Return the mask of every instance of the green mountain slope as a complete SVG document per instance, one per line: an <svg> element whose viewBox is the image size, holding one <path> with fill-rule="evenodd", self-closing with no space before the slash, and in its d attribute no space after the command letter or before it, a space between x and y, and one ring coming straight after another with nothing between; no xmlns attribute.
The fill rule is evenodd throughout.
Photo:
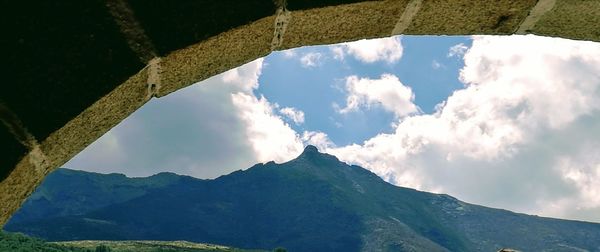
<svg viewBox="0 0 600 252"><path fill-rule="evenodd" d="M122 174L103 174L86 172L64 169L58 169L46 177L42 185L38 187L34 193L29 197L18 212L13 215L11 221L18 222L22 220L29 220L47 218L58 216L79 215L84 214L92 210L133 199L145 195L148 191L164 187L177 182L184 177L171 173L161 173L145 178L129 178Z"/></svg>
<svg viewBox="0 0 600 252"><path fill-rule="evenodd" d="M293 251L492 251L507 247L527 251L576 251L580 249L600 252L600 224L544 218L468 204L446 195L433 194L391 185L365 169L343 163L333 156L321 153L310 145L298 158L282 164L268 162L212 180L203 180L171 174L160 174L164 179L153 177L132 179L117 175L105 175L63 170L54 177L54 183L44 182L22 209L4 228L11 231L17 231L51 240L181 240L219 244L243 248L270 249L281 246ZM88 202L98 198L103 204L82 204L82 198ZM84 197L57 197L73 193ZM122 190L129 193L115 197Z"/></svg>

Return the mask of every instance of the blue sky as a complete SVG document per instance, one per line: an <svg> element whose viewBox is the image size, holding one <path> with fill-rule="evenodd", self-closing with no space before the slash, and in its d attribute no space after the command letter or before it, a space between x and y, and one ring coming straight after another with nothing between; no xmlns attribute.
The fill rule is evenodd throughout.
<svg viewBox="0 0 600 252"><path fill-rule="evenodd" d="M600 43L528 35L524 36L474 36L470 37L408 36L356 41L334 45L297 48L271 54L160 98L153 99L68 162L63 167L105 173L117 172L132 176L148 176L165 170L202 178L213 178L267 161L285 162L300 154L306 144L311 144L345 162L362 166L393 184L432 192L449 194L467 202L539 215L600 222Z"/></svg>
<svg viewBox="0 0 600 252"><path fill-rule="evenodd" d="M261 86L253 92L258 96L263 95L270 101L285 107L294 107L304 112L306 119L303 125L289 124L297 131L301 132L305 130L325 132L336 145L344 145L362 142L382 132L391 132L393 128L394 116L391 112L375 107L364 112L342 114L337 113L331 103L344 104L345 94L343 88L344 80L349 74L375 79L386 73L396 75L404 85L409 86L415 94L414 103L425 113L433 113L436 105L444 101L453 91L465 87L458 79L459 70L464 65L460 57L448 57L449 48L462 43L469 48L471 41L468 37L448 36L405 36L401 38L403 48L402 57L397 61L392 62L380 61L366 63L352 57L346 57L343 61L334 59L329 47L323 46L302 47L293 50L295 56L288 56L282 52L273 53L265 58L263 72L259 79ZM302 56L311 53L319 53L318 66L305 67L300 60Z"/></svg>

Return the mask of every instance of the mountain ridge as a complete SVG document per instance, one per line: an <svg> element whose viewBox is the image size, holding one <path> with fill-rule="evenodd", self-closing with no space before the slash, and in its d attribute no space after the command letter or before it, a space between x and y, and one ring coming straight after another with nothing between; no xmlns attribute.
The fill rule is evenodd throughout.
<svg viewBox="0 0 600 252"><path fill-rule="evenodd" d="M50 175L5 227L8 231L17 231L51 240L105 239L128 239L179 240L230 245L235 247L265 249L282 246L294 251L469 251L496 250L507 247L523 250L543 251L565 246L593 251L600 251L600 224L527 215L465 203L445 194L434 194L389 184L373 173L359 166L345 164L332 155L321 153L313 146L308 146L297 158L280 164L273 162L259 163L246 170L239 170L212 180L206 180L171 174L141 178L129 178L112 174L102 175L68 171ZM63 190L69 189L76 196L63 198L55 197L61 185ZM98 177L84 182L102 181L103 186L92 183L86 187L78 180L87 176ZM77 207L97 196L101 204ZM55 210L45 213L38 213L45 208Z"/></svg>

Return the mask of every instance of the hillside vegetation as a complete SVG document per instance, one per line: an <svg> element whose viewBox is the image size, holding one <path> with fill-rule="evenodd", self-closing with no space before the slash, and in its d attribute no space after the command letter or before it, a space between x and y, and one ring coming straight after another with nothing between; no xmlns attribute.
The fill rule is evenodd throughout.
<svg viewBox="0 0 600 252"><path fill-rule="evenodd" d="M208 252L261 252L261 250L244 250L218 245L194 243L183 241L88 241L50 242L39 239L30 237L23 234L0 231L0 251L23 252L133 252Z"/></svg>
<svg viewBox="0 0 600 252"><path fill-rule="evenodd" d="M100 247L106 247L111 252L128 252L132 251L139 252L218 252L216 251L225 252L261 252L261 250L246 250L217 245L205 244L182 241L93 241L87 240L85 241L57 242L54 244L70 247L75 247L84 249L95 250Z"/></svg>
<svg viewBox="0 0 600 252"><path fill-rule="evenodd" d="M29 237L23 234L17 233L12 233L0 231L0 251L23 252L36 252L40 251L49 252L84 252L95 251L96 248L90 249L85 249L74 246L67 246L59 244L49 243L44 241L40 239Z"/></svg>

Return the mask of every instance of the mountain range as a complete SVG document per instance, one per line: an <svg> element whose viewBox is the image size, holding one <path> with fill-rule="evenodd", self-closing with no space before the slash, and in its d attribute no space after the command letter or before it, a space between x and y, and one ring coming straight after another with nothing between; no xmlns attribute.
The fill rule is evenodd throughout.
<svg viewBox="0 0 600 252"><path fill-rule="evenodd" d="M505 248L527 251L600 251L600 224L556 219L528 215L466 203L444 194L435 194L397 186L388 183L366 169L341 162L334 156L319 152L315 146L308 146L296 159L280 164L272 162L257 164L250 168L209 180L200 179L169 173L161 173L145 178L130 178L120 174L102 174L63 169L52 172L4 227L5 231L18 232L52 241L87 240L180 240L217 244L249 249L269 249L284 247L291 251L495 251Z"/></svg>

